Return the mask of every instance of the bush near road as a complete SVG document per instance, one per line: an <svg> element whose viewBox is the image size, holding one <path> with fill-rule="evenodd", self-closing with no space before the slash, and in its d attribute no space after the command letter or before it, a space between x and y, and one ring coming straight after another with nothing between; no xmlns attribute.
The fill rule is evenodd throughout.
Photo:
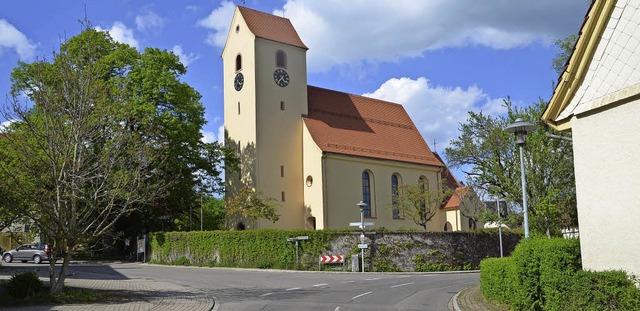
<svg viewBox="0 0 640 311"><path fill-rule="evenodd" d="M640 292L625 272L617 271L594 272L581 270L579 239L533 239L519 243L511 257L486 259L481 262L481 287L483 295L489 300L509 305L517 310L640 310Z"/></svg>

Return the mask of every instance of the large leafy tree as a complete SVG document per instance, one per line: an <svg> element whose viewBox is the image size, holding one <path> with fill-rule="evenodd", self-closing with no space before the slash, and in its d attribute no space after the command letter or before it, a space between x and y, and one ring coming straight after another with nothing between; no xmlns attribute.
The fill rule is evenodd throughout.
<svg viewBox="0 0 640 311"><path fill-rule="evenodd" d="M445 150L450 165L461 169L466 175L468 182L492 195L497 195L517 205L522 201L521 179L519 155L514 139L514 135L503 130L518 118L537 124L546 105L542 100L525 108L515 108L509 100L504 101L508 113L503 116L490 116L482 113L470 112L466 122L460 125L460 136L451 142L451 146ZM524 149L525 169L531 226L534 230L549 235L559 227L573 225L576 221L574 176L572 147L570 141L550 138L545 133L551 130L540 124L535 131L527 135Z"/></svg>
<svg viewBox="0 0 640 311"><path fill-rule="evenodd" d="M199 93L178 78L187 71L176 56L169 52L150 48L141 53L127 45L116 43L105 33L87 27L80 34L62 43L59 52L54 52L51 61L39 60L33 63L20 63L12 74L12 92L3 110L4 118L15 121L7 128L5 137L0 144L0 170L5 178L3 191L10 191L21 203L11 206L18 214L29 218L40 230L43 238L65 254L62 268L56 276L53 261L50 266L51 292L59 292L63 287L69 261L76 247L113 231L115 223L136 211L144 211L147 219L153 219L154 214L163 214L162 210L176 209L177 203L192 199L195 190L214 191L219 182L219 163L226 153L218 144L202 144L200 131L205 122Z"/></svg>
<svg viewBox="0 0 640 311"><path fill-rule="evenodd" d="M227 201L226 214L228 224L227 225L232 228L241 223L246 226L245 221L254 222L260 219L265 219L274 223L279 220L278 206L280 206L275 198L265 196L259 189L255 189L247 186L241 189L232 197Z"/></svg>
<svg viewBox="0 0 640 311"><path fill-rule="evenodd" d="M410 184L400 185L392 203L390 204L390 208L394 209L400 217L407 218L411 220L417 225L427 231L428 223L443 205L453 195L454 190L445 186L444 182L437 185L431 188L425 182L421 181L416 184Z"/></svg>

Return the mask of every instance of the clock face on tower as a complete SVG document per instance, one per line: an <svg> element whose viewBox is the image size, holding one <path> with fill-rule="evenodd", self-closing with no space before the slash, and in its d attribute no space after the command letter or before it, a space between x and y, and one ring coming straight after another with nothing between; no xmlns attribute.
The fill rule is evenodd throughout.
<svg viewBox="0 0 640 311"><path fill-rule="evenodd" d="M285 87L289 84L290 80L288 73L283 69L276 69L273 76L276 84L281 87Z"/></svg>
<svg viewBox="0 0 640 311"><path fill-rule="evenodd" d="M240 91L242 89L244 81L244 78L242 73L237 73L234 80L234 87L236 91Z"/></svg>

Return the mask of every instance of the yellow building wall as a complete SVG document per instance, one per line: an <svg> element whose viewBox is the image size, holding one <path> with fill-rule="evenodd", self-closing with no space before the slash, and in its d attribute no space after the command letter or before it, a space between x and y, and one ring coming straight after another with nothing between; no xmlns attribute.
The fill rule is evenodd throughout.
<svg viewBox="0 0 640 311"><path fill-rule="evenodd" d="M225 129L228 146L236 148L240 142L241 177L234 173L227 177L228 194L232 195L239 187L248 186L260 190L264 196L274 198L280 205L278 209L280 220L275 223L264 220L246 223L249 229L272 227L291 229L304 227L305 215L303 195L302 156L302 115L307 113L306 50L301 48L255 37L249 30L241 15L236 9L223 54L224 74ZM287 54L286 69L290 77L290 84L284 88L274 83L273 74L276 68L276 53L279 49ZM241 91L234 90L235 64L237 54L242 55L242 72L244 76L244 85ZM240 113L238 113L238 103L240 103Z"/></svg>
<svg viewBox="0 0 640 311"><path fill-rule="evenodd" d="M452 226L452 231L461 231L462 229L462 223L461 216L459 210L455 209L451 209L453 210L447 210L445 211L446 217L446 221L448 221ZM444 223L441 229L442 230L444 230Z"/></svg>
<svg viewBox="0 0 640 311"><path fill-rule="evenodd" d="M225 179L227 199L233 196L238 190L247 185L253 188L256 181L256 139L257 135L256 120L256 105L255 60L255 51L253 47L255 36L249 31L245 21L237 11L232 20L232 24L222 56L223 60L224 121L225 135L225 146L234 149L241 160L240 165L240 171L232 173L226 172ZM244 85L241 91L235 91L234 86L234 79L237 73L235 69L236 55L242 55L242 73L244 77ZM240 31L235 32L236 25Z"/></svg>
<svg viewBox="0 0 640 311"><path fill-rule="evenodd" d="M325 176L326 184L324 193L326 208L325 214L327 229L347 228L349 222L355 222L360 220L360 212L356 204L362 200L362 172L368 170L372 179L371 184L372 201L371 212L372 217L365 220L375 222L375 227L383 227L389 229L423 229L410 219L393 219L391 204L392 199L391 176L397 173L400 177L399 184L417 184L420 175L426 177L430 185L438 185L439 167L407 163L333 154L325 154ZM429 230L433 225L429 224Z"/></svg>
<svg viewBox="0 0 640 311"><path fill-rule="evenodd" d="M321 150L314 142L306 126L303 126L303 166L304 188L304 202L306 213L304 218L309 220L306 224L305 229L324 229L327 227L325 215L324 194L325 180L323 177L323 162L325 161ZM315 220L315 228L313 225L313 220Z"/></svg>

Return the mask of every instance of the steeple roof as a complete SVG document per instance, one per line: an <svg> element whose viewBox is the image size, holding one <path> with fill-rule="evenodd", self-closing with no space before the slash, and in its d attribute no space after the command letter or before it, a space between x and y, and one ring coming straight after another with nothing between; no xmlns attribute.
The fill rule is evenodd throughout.
<svg viewBox="0 0 640 311"><path fill-rule="evenodd" d="M308 114L303 120L317 146L323 151L327 152L350 155L438 166L444 166L443 162L436 158L422 137L402 105L366 97L316 87L308 86Z"/></svg>
<svg viewBox="0 0 640 311"><path fill-rule="evenodd" d="M257 37L291 45L305 49L309 49L302 41L289 19L262 12L238 5L238 9L248 26L250 31Z"/></svg>

